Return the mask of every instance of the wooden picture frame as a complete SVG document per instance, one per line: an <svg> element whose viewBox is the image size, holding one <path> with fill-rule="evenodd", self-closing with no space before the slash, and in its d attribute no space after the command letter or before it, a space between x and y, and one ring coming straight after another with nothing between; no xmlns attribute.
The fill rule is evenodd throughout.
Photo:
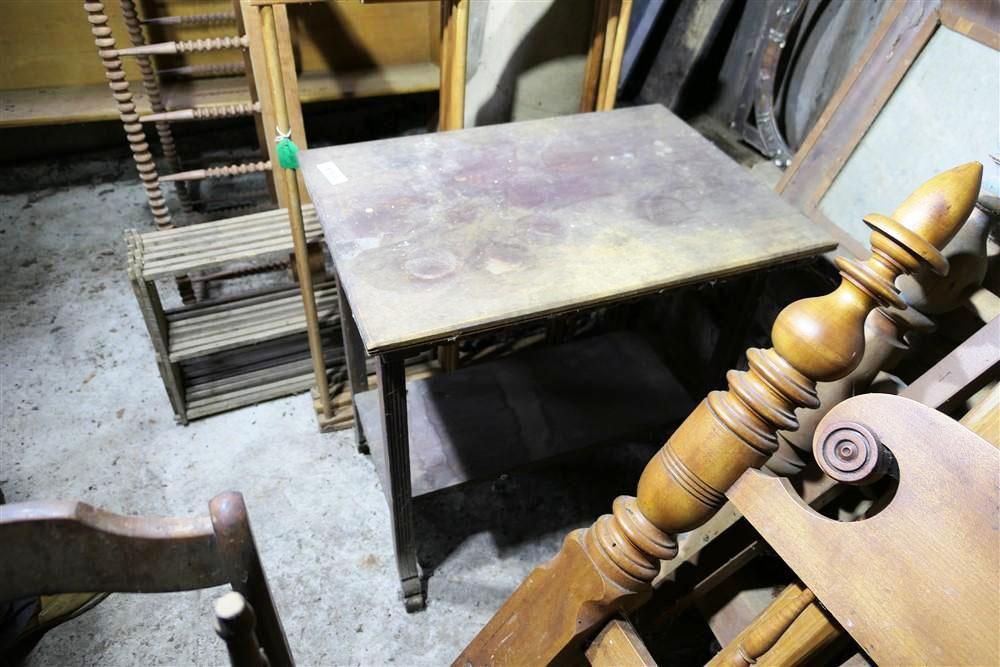
<svg viewBox="0 0 1000 667"><path fill-rule="evenodd" d="M820 202L920 53L937 30L942 25L1000 52L1000 7L988 0L894 0L865 50L847 75L799 149L774 189L837 238L843 248L856 256L867 256L863 244L828 219L819 209Z"/></svg>

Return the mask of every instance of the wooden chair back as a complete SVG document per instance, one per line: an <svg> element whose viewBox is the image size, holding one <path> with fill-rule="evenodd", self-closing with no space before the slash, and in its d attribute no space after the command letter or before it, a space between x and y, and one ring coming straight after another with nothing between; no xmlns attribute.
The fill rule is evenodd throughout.
<svg viewBox="0 0 1000 667"><path fill-rule="evenodd" d="M5 555L0 561L0 602L35 595L87 592L121 592L144 593L187 591L229 584L253 606L258 620L256 635L271 667L293 665L291 653L259 559L242 494L227 491L210 500L208 516L189 518L151 518L123 516L101 510L80 502L50 501L25 502L0 506L0 541Z"/></svg>

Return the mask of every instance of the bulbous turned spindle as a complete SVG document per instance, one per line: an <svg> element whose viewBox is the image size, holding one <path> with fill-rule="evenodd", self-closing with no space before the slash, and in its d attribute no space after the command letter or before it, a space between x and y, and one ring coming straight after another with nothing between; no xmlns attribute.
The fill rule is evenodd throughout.
<svg viewBox="0 0 1000 667"><path fill-rule="evenodd" d="M162 99L158 79L149 56L138 56L136 60L151 109L155 113L162 113L166 111L166 107ZM160 120L155 126L167 166L171 172L180 172L182 168L171 128L167 122ZM136 8L134 0L120 0L120 6L132 45L136 47L145 45L146 41ZM194 209L185 183L177 183L175 188L183 210L188 214Z"/></svg>
<svg viewBox="0 0 1000 667"><path fill-rule="evenodd" d="M756 621L744 635L730 663L733 667L749 667L754 664L771 649L807 607L815 601L815 595L807 588L786 603Z"/></svg>
<svg viewBox="0 0 1000 667"><path fill-rule="evenodd" d="M781 311L772 329L773 348L748 350L749 371L727 373L728 390L709 393L647 465L639 480L637 497L616 500L614 514L600 518L592 527L570 532L555 558L533 571L455 661L455 665L549 664L579 657L583 644L615 611L635 604L650 589L661 559L674 556L674 535L705 523L725 501L726 490L749 468L759 468L777 448L777 431L797 428L796 408L820 406L815 385L847 376L860 362L864 348L864 321L876 306L906 307L893 284L897 276L928 264L941 274L948 266L939 249L947 244L971 212L982 177L982 165L970 163L935 176L909 196L891 216L867 215L864 222L871 228L872 255L864 262L837 258L843 282L829 295L795 302Z"/></svg>
<svg viewBox="0 0 1000 667"><path fill-rule="evenodd" d="M184 180L188 181L227 177L270 171L272 166L270 161L258 161L258 162L229 165L187 171L175 174L164 175L160 180L165 182Z"/></svg>
<svg viewBox="0 0 1000 667"><path fill-rule="evenodd" d="M248 48L248 38L244 36L231 36L183 41L173 41L150 44L117 50L117 56L135 56L168 55L201 52L206 52L229 49Z"/></svg>
<svg viewBox="0 0 1000 667"><path fill-rule="evenodd" d="M768 470L780 476L793 476L801 473L811 459L813 435L819 423L832 407L852 396L866 391L880 370L891 368L895 360L911 348L907 339L910 331L928 332L934 328L933 322L914 309L878 308L871 312L865 320L864 331L865 348L860 364L845 377L833 382L817 384L816 391L820 405L815 408L800 408L795 412L799 427L793 431L778 431L778 448L765 465Z"/></svg>
<svg viewBox="0 0 1000 667"><path fill-rule="evenodd" d="M191 121L212 120L253 115L260 112L261 106L259 102L243 103L211 105L181 109L150 114L141 117L140 122L181 121Z"/></svg>
<svg viewBox="0 0 1000 667"><path fill-rule="evenodd" d="M84 2L84 7L105 73L108 84L112 91L137 169L146 191L150 209L158 228L168 228L172 227L170 214L161 188L155 163L141 123L125 72L115 49L115 42L105 11L104 2Z"/></svg>
<svg viewBox="0 0 1000 667"><path fill-rule="evenodd" d="M901 275L895 284L908 308L879 307L870 313L865 323L865 348L861 362L850 374L836 381L816 385L820 406L814 409L801 408L795 412L800 425L796 431L778 433L778 449L765 465L768 470L782 476L791 476L801 473L810 459L816 427L830 409L849 397L866 392L880 370L890 370L910 348L909 339L910 332L921 333L933 330L935 324L924 313L941 314L959 307L965 298L981 284L986 272L987 258L986 244L989 228L997 222L997 214L984 204L985 197L982 191L969 218L942 252L950 267L946 275L937 275L926 267L919 269L913 276Z"/></svg>
<svg viewBox="0 0 1000 667"><path fill-rule="evenodd" d="M245 63L241 62L227 63L187 65L174 68L165 68L159 70L160 76L187 77L221 77L241 75L245 74Z"/></svg>
<svg viewBox="0 0 1000 667"><path fill-rule="evenodd" d="M202 26L223 23L231 23L235 21L235 12L218 12L198 14L165 16L141 19L141 23L145 25L150 25L175 26L179 25L188 26Z"/></svg>

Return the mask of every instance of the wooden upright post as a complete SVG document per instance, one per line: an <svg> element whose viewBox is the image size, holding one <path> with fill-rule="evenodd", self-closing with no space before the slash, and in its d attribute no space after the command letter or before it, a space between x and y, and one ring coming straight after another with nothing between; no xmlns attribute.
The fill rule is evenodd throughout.
<svg viewBox="0 0 1000 667"><path fill-rule="evenodd" d="M309 268L307 246L303 220L297 170L280 168L288 201L288 209L297 272L306 318L307 330L312 362L322 413L320 419L322 429L331 424L333 415L317 314L311 273ZM274 9L271 5L260 6L260 15L264 50L272 102L278 131L284 133L289 132L289 118L285 95L275 22Z"/></svg>
<svg viewBox="0 0 1000 667"><path fill-rule="evenodd" d="M441 131L464 128L464 112L469 10L469 0L441 0L442 20L441 57L441 81L439 97L439 127Z"/></svg>
<svg viewBox="0 0 1000 667"><path fill-rule="evenodd" d="M772 328L773 349L748 349L749 371L729 371L727 391L711 391L647 465L639 481L637 497L621 496L614 501L613 514L601 517L589 528L570 532L556 557L534 570L456 660L455 665L504 664L546 664L580 657L582 646L617 610L634 605L648 592L660 569L659 562L677 555L676 534L696 528L708 520L726 502L726 492L749 468L759 468L778 447L777 432L797 429L796 408L819 406L815 384L844 377L859 364L864 348L864 321L876 306L906 307L893 283L897 277L926 266L945 274L949 264L940 252L972 212L982 179L982 165L973 161L932 178L907 198L891 217L872 213L864 218L871 230L872 255L864 262L839 257L836 262L843 279L837 290L825 296L800 300L783 309Z"/></svg>

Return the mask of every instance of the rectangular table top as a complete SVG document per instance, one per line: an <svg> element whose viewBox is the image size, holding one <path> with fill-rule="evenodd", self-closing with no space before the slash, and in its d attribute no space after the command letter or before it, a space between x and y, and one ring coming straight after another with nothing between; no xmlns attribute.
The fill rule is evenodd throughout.
<svg viewBox="0 0 1000 667"><path fill-rule="evenodd" d="M655 105L307 150L300 154L302 171L368 353L382 353L695 282L747 271L823 252L836 246L829 236L664 107Z"/></svg>

